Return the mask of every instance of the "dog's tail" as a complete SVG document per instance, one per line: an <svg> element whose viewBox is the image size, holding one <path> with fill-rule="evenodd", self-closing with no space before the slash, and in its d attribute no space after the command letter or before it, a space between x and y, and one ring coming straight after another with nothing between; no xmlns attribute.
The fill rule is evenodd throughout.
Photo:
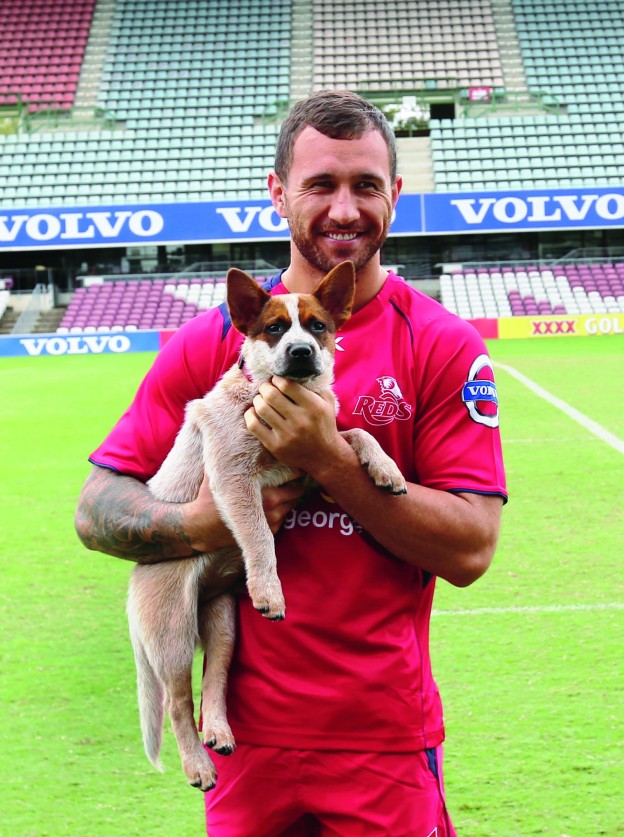
<svg viewBox="0 0 624 837"><path fill-rule="evenodd" d="M157 676L146 655L145 650L142 646L137 651L135 647L135 659L137 671L137 689L140 720L144 749L149 760L160 772L164 770L159 758L160 753L165 715L165 708L166 698L164 686Z"/></svg>
<svg viewBox="0 0 624 837"><path fill-rule="evenodd" d="M149 659L145 645L142 639L131 589L127 607L131 641L133 646L137 675L137 693L142 736L145 752L149 760L160 772L164 770L159 758L160 753L165 715L166 697L164 685L157 675Z"/></svg>

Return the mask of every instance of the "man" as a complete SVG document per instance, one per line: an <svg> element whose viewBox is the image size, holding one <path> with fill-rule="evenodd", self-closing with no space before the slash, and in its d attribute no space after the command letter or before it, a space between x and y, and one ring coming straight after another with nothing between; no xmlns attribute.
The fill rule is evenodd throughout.
<svg viewBox="0 0 624 837"><path fill-rule="evenodd" d="M445 804L441 771L442 709L429 661L428 632L435 580L438 576L457 586L468 586L485 572L493 557L506 493L498 429L498 409L490 364L479 336L471 327L381 267L380 254L401 189L393 134L380 111L353 93L321 92L294 106L281 129L269 191L276 212L288 220L291 233L291 265L269 282L272 293L311 292L330 268L348 258L357 265L355 312L338 336L335 389L341 409L336 420L334 403L280 377L264 385L245 416L247 427L278 459L312 476L322 488L303 497L299 480L264 492L265 513L276 536L278 567L287 603L287 621L278 625L259 618L245 595L239 600L239 633L228 689L228 713L238 746L232 757L215 757L220 779L206 798L209 837L279 835L407 835L454 835ZM195 502L174 505L153 501L144 483L162 463L181 424L185 402L203 394L236 359L241 339L216 309L192 320L167 344L141 386L131 407L91 459L95 466L84 487L76 516L78 533L88 547L136 561L176 559L232 542L204 484ZM402 470L409 484L406 497L387 496L373 485L338 430L356 425L373 433Z"/></svg>

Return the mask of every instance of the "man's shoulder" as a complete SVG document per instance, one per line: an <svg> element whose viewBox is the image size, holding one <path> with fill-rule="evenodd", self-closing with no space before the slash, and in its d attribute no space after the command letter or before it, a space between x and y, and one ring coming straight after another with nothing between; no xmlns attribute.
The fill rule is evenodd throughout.
<svg viewBox="0 0 624 837"><path fill-rule="evenodd" d="M231 329L231 321L225 302L223 304L202 312L185 323L165 341L168 352L177 351L187 352L196 350L200 351L215 347L226 339Z"/></svg>
<svg viewBox="0 0 624 837"><path fill-rule="evenodd" d="M435 338L442 333L447 338L452 337L457 338L472 339L477 333L472 325L444 307L440 302L398 276L390 273L391 287L389 301L402 315L408 319L414 328L418 330L419 336Z"/></svg>

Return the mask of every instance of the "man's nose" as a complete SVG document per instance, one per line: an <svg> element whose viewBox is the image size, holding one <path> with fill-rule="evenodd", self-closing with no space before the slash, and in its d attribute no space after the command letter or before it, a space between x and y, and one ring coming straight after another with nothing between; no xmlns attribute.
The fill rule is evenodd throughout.
<svg viewBox="0 0 624 837"><path fill-rule="evenodd" d="M345 225L355 222L359 217L359 211L356 199L348 187L344 187L339 189L333 194L329 214L330 219L341 225Z"/></svg>

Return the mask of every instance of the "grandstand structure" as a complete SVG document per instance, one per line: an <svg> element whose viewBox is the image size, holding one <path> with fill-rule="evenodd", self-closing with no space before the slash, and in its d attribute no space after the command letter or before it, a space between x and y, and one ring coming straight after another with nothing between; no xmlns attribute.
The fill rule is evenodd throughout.
<svg viewBox="0 0 624 837"><path fill-rule="evenodd" d="M441 302L466 318L624 312L624 175L624 101L620 88L624 61L624 11L621 1L549 0L358 0L4 0L0 7L0 280L5 290L28 290L20 272L35 264L57 277L68 304L58 325L61 334L96 328L121 330L171 328L222 299L223 283L213 276L156 276L150 272L194 255L239 261L266 257L279 268L287 257L286 236L269 241L242 236L240 245L206 233L192 250L181 235L143 243L139 220L135 240L104 240L68 218L109 211L97 230L122 228L124 207L141 209L144 221L153 208L228 205L262 207L280 123L290 104L314 89L346 88L358 91L385 109L397 132L404 193L437 198L546 194L577 190L566 224L511 228L502 213L515 214L517 204L503 206L500 226L457 237L455 228L389 238L384 261L402 266L409 281L435 276ZM142 268L143 278L117 275L94 283L76 281L86 262L97 275L118 273ZM568 248L598 247L594 257L561 258ZM591 196L596 203L603 196L600 219L588 212ZM32 247L16 236L32 229Z"/></svg>

